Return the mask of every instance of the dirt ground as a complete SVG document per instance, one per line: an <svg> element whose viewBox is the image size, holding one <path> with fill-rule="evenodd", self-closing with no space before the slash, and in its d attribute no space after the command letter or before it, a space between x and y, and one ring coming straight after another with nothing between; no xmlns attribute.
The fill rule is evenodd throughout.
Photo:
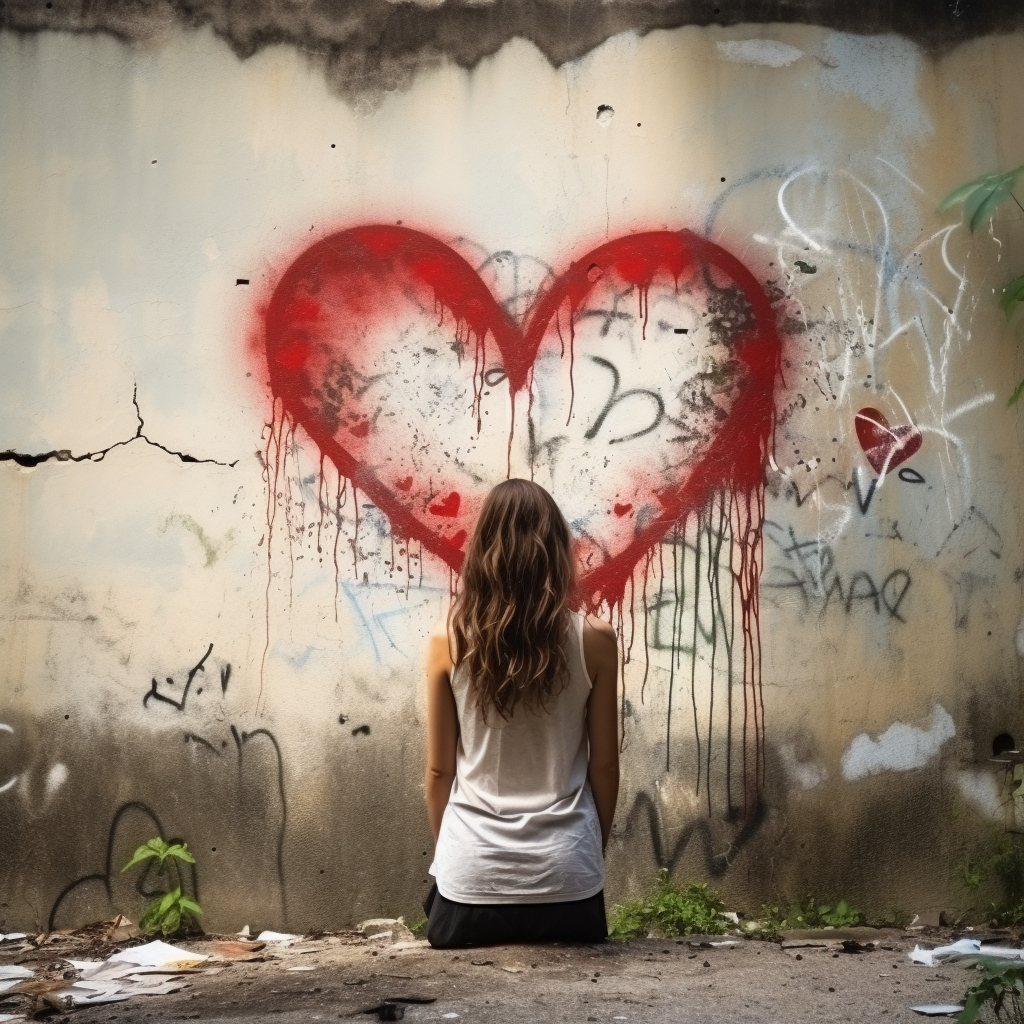
<svg viewBox="0 0 1024 1024"><path fill-rule="evenodd" d="M947 930L911 933L879 930L868 934L879 945L870 952L848 953L837 943L803 946L740 939L734 947L710 948L682 939L649 939L590 946L511 946L459 951L434 951L424 942L391 942L390 938L365 939L354 933L324 935L287 946L269 944L250 961L207 959L179 992L60 1012L22 995L0 995L0 1014L42 1011L52 1022L146 1024L152 1021L324 1021L363 1014L363 1020L452 1021L460 1024L534 1021L719 1022L888 1022L926 1019L910 1011L912 1004L959 1003L973 973L960 964L935 969L912 965L906 953L916 944L938 945L960 936ZM0 945L0 965L19 964L33 969L38 980L75 977L65 959L97 959L140 940L114 945L91 932L52 937L37 948L29 943ZM216 942L215 936L175 944L209 956Z"/></svg>

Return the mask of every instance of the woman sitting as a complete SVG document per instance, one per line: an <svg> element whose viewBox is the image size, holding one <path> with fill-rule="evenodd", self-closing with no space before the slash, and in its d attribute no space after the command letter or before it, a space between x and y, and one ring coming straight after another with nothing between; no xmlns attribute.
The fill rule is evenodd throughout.
<svg viewBox="0 0 1024 1024"><path fill-rule="evenodd" d="M448 948L518 942L599 942L607 936L604 902L604 855L619 790L616 633L606 622L574 612L575 564L569 527L550 494L532 482L512 478L494 488L485 499L464 562L461 589L450 610L447 633L431 638L428 654L426 799L436 846L430 872L436 880L424 906L428 914L427 937L433 947Z"/></svg>

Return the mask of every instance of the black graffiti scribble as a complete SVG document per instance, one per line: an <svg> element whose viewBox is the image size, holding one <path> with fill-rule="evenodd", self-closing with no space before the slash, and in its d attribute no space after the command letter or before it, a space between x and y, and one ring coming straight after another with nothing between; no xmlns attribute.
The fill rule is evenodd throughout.
<svg viewBox="0 0 1024 1024"><path fill-rule="evenodd" d="M230 733L235 745L239 775L242 773L245 749L248 744L261 737L269 741L273 748L276 760L277 774L277 788L281 806L281 823L277 833L276 850L276 869L283 919L287 923L287 896L284 866L284 848L287 828L288 812L284 775L283 755L278 741L271 731L265 728L258 728L251 731L239 730L233 723L230 727ZM206 738L191 732L185 732L184 737L185 744L192 743L218 757L222 756L221 751ZM221 746L227 746L224 740Z"/></svg>
<svg viewBox="0 0 1024 1024"><path fill-rule="evenodd" d="M64 900L79 887L93 881L98 881L103 885L109 902L113 900L112 880L119 872L113 861L116 833L122 819L128 812L135 810L148 817L154 826L156 836L164 836L164 829L156 813L145 804L137 801L123 803L115 813L108 830L104 871L85 875L74 880L61 891L52 905L48 918L47 930L52 932L55 927L56 916ZM155 861L149 860L135 881L136 893L148 900L164 891L162 887L151 888L148 883ZM193 898L198 901L200 897L196 864L188 865ZM170 844L183 842L180 837L167 839Z"/></svg>
<svg viewBox="0 0 1024 1024"><path fill-rule="evenodd" d="M771 566L772 575L765 579L763 585L767 589L798 589L807 611L813 600L820 603L820 614L824 615L833 600L849 615L861 602L870 602L876 614L882 614L883 608L890 618L902 623L906 621L900 610L913 581L908 570L902 568L892 569L879 586L868 571L856 571L845 577L835 569L835 556L831 546L816 539L799 540L793 528L788 528L789 544L781 539L776 531L782 531L779 524L766 519L766 535L790 564Z"/></svg>
<svg viewBox="0 0 1024 1024"><path fill-rule="evenodd" d="M638 822L647 824L657 866L672 871L681 860L694 837L700 840L705 867L709 875L717 879L725 874L738 854L756 834L768 817L765 802L759 801L741 827L735 834L724 852L715 852L713 843L718 837L713 836L708 820L704 818L695 819L682 829L672 847L668 848L663 839L666 831L658 806L649 794L641 792L636 795L622 827L622 833L629 837L634 831Z"/></svg>
<svg viewBox="0 0 1024 1024"><path fill-rule="evenodd" d="M146 708L150 699L154 698L159 701L173 706L180 711L184 710L190 688L195 677L200 671L205 672L204 666L215 645L211 642L206 652L200 660L189 672L180 701L159 692L159 684L155 677L151 680L151 688L143 698L143 704ZM222 668L221 675L222 692L226 691L228 679L230 675L230 666L228 666L226 677ZM166 684L171 686L175 685L172 677L166 677Z"/></svg>
<svg viewBox="0 0 1024 1024"><path fill-rule="evenodd" d="M608 443L613 444L641 437L651 432L658 426L665 414L665 406L662 397L655 391L644 389L632 389L619 393L620 375L614 364L601 357L591 355L590 359L596 364L610 371L613 378L612 390L603 408L592 425L584 435L585 439L592 440L599 432L607 416L617 404L632 397L639 396L649 399L654 402L657 410L654 419L646 426L638 430L620 437L612 438Z"/></svg>

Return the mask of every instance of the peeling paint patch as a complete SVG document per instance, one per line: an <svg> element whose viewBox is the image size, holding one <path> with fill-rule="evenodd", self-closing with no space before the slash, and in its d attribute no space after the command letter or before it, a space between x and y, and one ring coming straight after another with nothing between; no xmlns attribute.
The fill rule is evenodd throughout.
<svg viewBox="0 0 1024 1024"><path fill-rule="evenodd" d="M959 772L956 777L957 784L963 796L980 812L989 819L1000 820L1004 814L1004 803L1000 790L999 782L991 773L983 771L964 770Z"/></svg>
<svg viewBox="0 0 1024 1024"><path fill-rule="evenodd" d="M47 775L45 787L46 798L48 802L66 782L68 778L69 773L66 765L58 762L52 766Z"/></svg>
<svg viewBox="0 0 1024 1024"><path fill-rule="evenodd" d="M842 771L844 779L851 781L886 771L908 771L923 766L937 754L944 743L957 735L953 719L941 705L935 705L926 728L920 728L899 722L893 724L874 741L865 733L855 737L842 759Z"/></svg>
<svg viewBox="0 0 1024 1024"><path fill-rule="evenodd" d="M717 50L720 58L737 63L747 63L777 68L790 65L804 55L804 51L780 41L765 39L723 41L717 42Z"/></svg>

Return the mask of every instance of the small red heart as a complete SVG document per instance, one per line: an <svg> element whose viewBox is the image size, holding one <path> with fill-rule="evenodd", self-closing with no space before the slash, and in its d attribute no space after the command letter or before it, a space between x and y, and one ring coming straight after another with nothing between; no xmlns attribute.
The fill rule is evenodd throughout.
<svg viewBox="0 0 1024 1024"><path fill-rule="evenodd" d="M512 438L496 437L494 427L520 391L529 395L529 429L512 427L543 455L531 464L565 510L576 538L581 597L590 606L621 601L637 563L675 524L701 511L715 493L734 495L745 538L759 536L754 514L775 422L774 394L782 353L770 302L750 271L726 250L687 231L639 233L607 242L542 281L521 326L491 293L477 271L453 249L427 234L390 224L343 230L314 244L297 258L279 282L266 311L266 354L273 394L336 468L389 518L394 535L416 540L455 571L461 569L466 539L489 487L503 478L511 465ZM631 498L603 515L616 494ZM571 459L559 456L571 434Z"/></svg>
<svg viewBox="0 0 1024 1024"><path fill-rule="evenodd" d="M614 503L614 511L616 516L623 517L631 511L633 507L631 503Z"/></svg>
<svg viewBox="0 0 1024 1024"><path fill-rule="evenodd" d="M875 408L865 407L856 414L855 423L859 441L868 461L877 474L892 469L909 459L921 448L923 440L920 430L913 424L891 427L885 415Z"/></svg>

